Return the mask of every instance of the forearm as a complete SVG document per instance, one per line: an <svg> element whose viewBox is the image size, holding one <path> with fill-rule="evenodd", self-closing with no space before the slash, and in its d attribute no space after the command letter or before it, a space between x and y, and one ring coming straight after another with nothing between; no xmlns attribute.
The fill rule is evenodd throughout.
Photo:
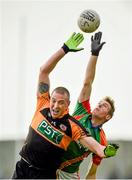
<svg viewBox="0 0 132 180"><path fill-rule="evenodd" d="M43 64L40 68L40 71L41 73L50 74L50 73L55 67L60 60L64 57L65 53L63 49L61 47L57 52L52 55L46 62L47 63Z"/></svg>
<svg viewBox="0 0 132 180"><path fill-rule="evenodd" d="M96 70L97 58L99 57L91 55L90 58L89 62L87 66L85 75L84 84L92 83L94 79Z"/></svg>
<svg viewBox="0 0 132 180"><path fill-rule="evenodd" d="M85 76L82 88L78 99L80 103L81 102L87 100L90 96L92 88L92 85L95 75L97 60L98 57L96 56L91 55L86 69Z"/></svg>
<svg viewBox="0 0 132 180"><path fill-rule="evenodd" d="M106 157L104 153L105 146L102 145L97 142L94 138L90 137L84 137L86 138L81 138L80 141L81 144L86 147L91 151L96 154L100 157L102 158Z"/></svg>

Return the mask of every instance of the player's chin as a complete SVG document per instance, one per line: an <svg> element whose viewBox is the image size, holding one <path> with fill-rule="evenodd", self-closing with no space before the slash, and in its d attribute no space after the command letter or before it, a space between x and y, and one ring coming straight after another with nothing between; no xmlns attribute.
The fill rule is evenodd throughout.
<svg viewBox="0 0 132 180"><path fill-rule="evenodd" d="M99 118L100 117L100 113L99 112L95 110L95 111L92 112L92 116L95 117Z"/></svg>
<svg viewBox="0 0 132 180"><path fill-rule="evenodd" d="M60 117L60 114L58 112L57 114L53 112L51 112L52 118L55 119Z"/></svg>
<svg viewBox="0 0 132 180"><path fill-rule="evenodd" d="M97 115L98 114L98 110L95 109L92 111L92 115Z"/></svg>

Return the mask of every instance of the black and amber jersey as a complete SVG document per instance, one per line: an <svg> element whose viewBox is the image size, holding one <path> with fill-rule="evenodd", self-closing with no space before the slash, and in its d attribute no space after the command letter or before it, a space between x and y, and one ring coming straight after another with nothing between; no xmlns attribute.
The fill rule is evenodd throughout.
<svg viewBox="0 0 132 180"><path fill-rule="evenodd" d="M29 128L29 132L27 137L25 143L20 152L20 155L27 161L31 164L39 168L54 170L58 168L60 164L60 160L62 153L66 150L69 145L71 141L76 141L82 137L82 136L86 136L89 135L83 127L74 119L68 114L64 114L63 118L57 119L52 119L49 108L49 102L50 98L48 93L46 93L41 96L42 97L38 97L36 111L32 120L31 124Z"/></svg>

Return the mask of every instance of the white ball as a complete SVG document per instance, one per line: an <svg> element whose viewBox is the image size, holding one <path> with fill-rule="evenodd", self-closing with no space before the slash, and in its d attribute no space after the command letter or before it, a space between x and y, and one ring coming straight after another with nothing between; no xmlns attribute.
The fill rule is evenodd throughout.
<svg viewBox="0 0 132 180"><path fill-rule="evenodd" d="M79 27L83 32L88 33L94 32L99 27L100 23L100 18L99 14L95 11L90 9L86 10L84 10L80 15L77 22Z"/></svg>

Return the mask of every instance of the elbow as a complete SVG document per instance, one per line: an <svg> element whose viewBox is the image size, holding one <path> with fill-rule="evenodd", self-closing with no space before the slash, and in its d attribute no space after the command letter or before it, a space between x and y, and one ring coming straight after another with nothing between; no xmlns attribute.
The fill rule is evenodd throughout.
<svg viewBox="0 0 132 180"><path fill-rule="evenodd" d="M83 84L83 88L85 89L92 86L92 81L85 81Z"/></svg>
<svg viewBox="0 0 132 180"><path fill-rule="evenodd" d="M46 70L42 65L40 68L40 73L42 73L46 71Z"/></svg>
<svg viewBox="0 0 132 180"><path fill-rule="evenodd" d="M45 68L41 67L40 66L39 76L39 80L42 81L43 81L49 77L49 73L48 72Z"/></svg>
<svg viewBox="0 0 132 180"><path fill-rule="evenodd" d="M39 71L40 75L49 74L47 70L47 69L42 66L40 68L40 73Z"/></svg>

